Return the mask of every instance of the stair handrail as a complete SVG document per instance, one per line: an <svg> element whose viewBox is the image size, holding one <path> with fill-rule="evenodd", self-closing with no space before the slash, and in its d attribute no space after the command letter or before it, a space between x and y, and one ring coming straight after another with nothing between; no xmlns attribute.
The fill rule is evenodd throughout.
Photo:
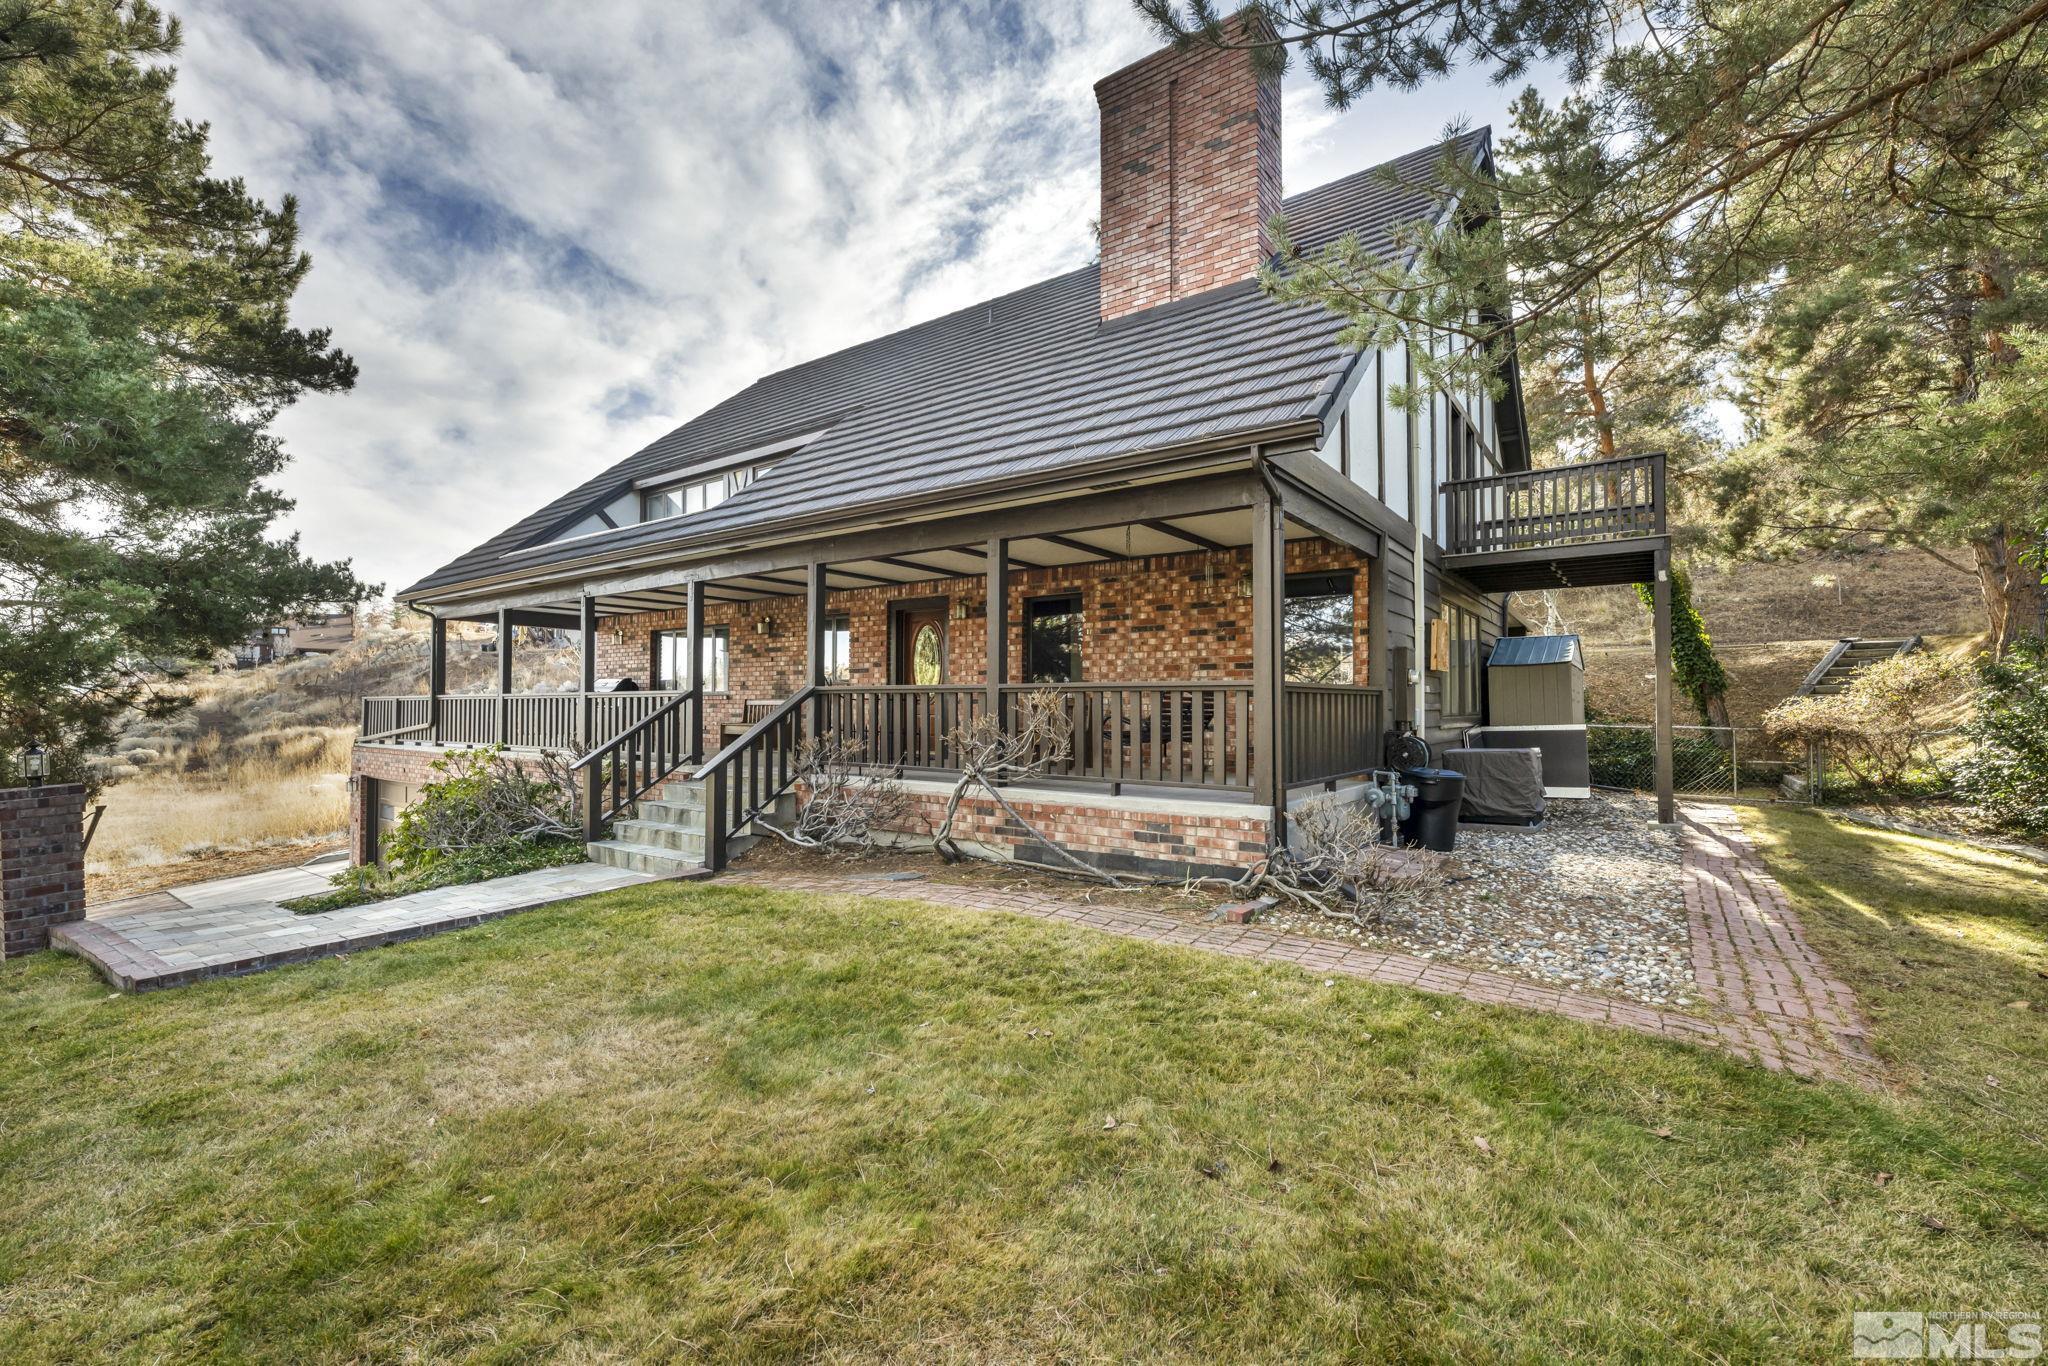
<svg viewBox="0 0 2048 1366"><path fill-rule="evenodd" d="M630 727L571 762L568 771L584 773L584 822L586 839L594 841L604 823L667 779L675 770L696 757L698 727L689 727L687 735L670 723L681 708L698 704L701 696L699 690L686 690ZM650 749L643 741L653 735L658 746L664 734L670 742L664 747Z"/></svg>
<svg viewBox="0 0 2048 1366"><path fill-rule="evenodd" d="M1855 644L1855 638L1839 638L1815 667L1807 674L1793 696L1806 696L1822 681L1835 664Z"/></svg>
<svg viewBox="0 0 2048 1366"><path fill-rule="evenodd" d="M728 840L794 785L796 774L787 749L777 755L768 750L767 737L790 732L789 738L799 738L804 718L811 713L817 686L807 683L699 766L693 778L705 785L705 866L715 872L725 866ZM761 771L761 756L770 756L765 779ZM744 786L735 793L733 780L736 773Z"/></svg>

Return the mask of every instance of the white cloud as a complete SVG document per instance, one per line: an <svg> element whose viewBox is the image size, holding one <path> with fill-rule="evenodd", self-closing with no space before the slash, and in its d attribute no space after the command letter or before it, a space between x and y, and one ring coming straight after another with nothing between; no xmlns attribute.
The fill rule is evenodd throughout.
<svg viewBox="0 0 2048 1366"><path fill-rule="evenodd" d="M279 421L295 462L283 480L309 548L399 588L761 374L1086 262L1096 207L1094 81L1154 46L1126 0L1045 0L1028 5L795 3L770 9L736 0L682 5L644 0L565 6L372 0L332 8L269 0L187 0L180 111L212 122L215 164L270 200L295 192L314 268L296 303L301 324L329 326L362 367L353 394L305 401ZM1287 97L1289 188L1300 189L1416 146L1457 110L1429 93L1377 99L1339 119L1296 81Z"/></svg>

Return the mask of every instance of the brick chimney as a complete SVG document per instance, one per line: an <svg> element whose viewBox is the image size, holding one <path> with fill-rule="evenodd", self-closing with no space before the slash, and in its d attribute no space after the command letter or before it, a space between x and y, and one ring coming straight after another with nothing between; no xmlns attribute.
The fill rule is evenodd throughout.
<svg viewBox="0 0 2048 1366"><path fill-rule="evenodd" d="M1101 122L1100 311L1104 321L1249 278L1272 250L1266 225L1281 203L1280 92L1278 75L1258 73L1249 50L1197 45L1162 50L1096 83Z"/></svg>

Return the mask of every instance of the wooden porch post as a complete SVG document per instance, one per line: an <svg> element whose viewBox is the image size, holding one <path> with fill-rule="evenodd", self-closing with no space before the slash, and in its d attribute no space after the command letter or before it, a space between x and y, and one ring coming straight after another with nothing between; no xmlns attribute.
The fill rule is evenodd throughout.
<svg viewBox="0 0 2048 1366"><path fill-rule="evenodd" d="M693 699L690 705L690 751L693 762L700 762L706 757L704 749L704 713L702 644L704 625L705 584L701 581L693 581L688 585L685 617L687 658L683 686Z"/></svg>
<svg viewBox="0 0 2048 1366"><path fill-rule="evenodd" d="M1654 607L1655 714L1654 778L1659 822L1669 824L1675 821L1673 742L1672 653L1672 598L1669 565L1669 549L1654 551L1653 603Z"/></svg>
<svg viewBox="0 0 2048 1366"><path fill-rule="evenodd" d="M594 703L598 617L595 598L584 594L579 601L580 657L580 698L579 732L582 744L586 751L595 744Z"/></svg>
<svg viewBox="0 0 2048 1366"><path fill-rule="evenodd" d="M441 740L441 699L446 691L446 666L447 624L445 619L435 615L430 621L430 651L428 684L430 703L430 741L438 745Z"/></svg>
<svg viewBox="0 0 2048 1366"><path fill-rule="evenodd" d="M497 740L500 745L510 744L510 708L508 699L512 689L512 668L513 630L508 609L501 608L497 615L496 629L497 645Z"/></svg>
<svg viewBox="0 0 2048 1366"><path fill-rule="evenodd" d="M989 540L986 549L986 593L985 616L986 646L986 705L988 715L996 720L999 727L1005 727L1002 687L1008 680L1009 666L1008 655L1009 541L997 536Z"/></svg>
<svg viewBox="0 0 2048 1366"><path fill-rule="evenodd" d="M1284 554L1283 507L1272 489L1262 483L1253 496L1252 583L1252 698L1254 762L1253 783L1255 801L1272 809L1273 845L1277 849L1284 843L1286 783L1283 729L1284 707L1284 645L1282 616L1284 609Z"/></svg>
<svg viewBox="0 0 2048 1366"><path fill-rule="evenodd" d="M826 671L825 650L826 566L818 561L806 566L806 684L814 687L824 684Z"/></svg>
<svg viewBox="0 0 2048 1366"><path fill-rule="evenodd" d="M806 567L806 608L807 684L814 688L823 686L826 680L825 627L828 588L826 563L814 561ZM814 693L809 703L811 733L814 737L821 732L825 698Z"/></svg>

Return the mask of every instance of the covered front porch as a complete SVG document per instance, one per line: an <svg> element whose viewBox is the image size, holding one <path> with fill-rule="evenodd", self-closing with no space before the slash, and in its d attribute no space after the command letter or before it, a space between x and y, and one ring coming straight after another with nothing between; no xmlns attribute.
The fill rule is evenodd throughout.
<svg viewBox="0 0 2048 1366"><path fill-rule="evenodd" d="M435 617L429 695L363 700L363 739L369 744L557 749L581 754L592 828L681 776L706 784L714 849L787 789L791 754L805 736L833 732L856 741L867 763L915 778L957 772L956 733L985 716L1013 726L1024 694L1046 691L1072 724L1071 750L1050 757L1033 785L1073 788L1077 796L1179 797L1280 811L1288 790L1334 783L1378 766L1389 715L1379 530L1301 486L1237 475L1138 488L873 536L844 536L734 563L676 567L635 582L591 585L575 594ZM567 627L577 632L583 686L568 692L513 692L513 627ZM498 625L497 692L446 694L447 623L460 618Z"/></svg>

